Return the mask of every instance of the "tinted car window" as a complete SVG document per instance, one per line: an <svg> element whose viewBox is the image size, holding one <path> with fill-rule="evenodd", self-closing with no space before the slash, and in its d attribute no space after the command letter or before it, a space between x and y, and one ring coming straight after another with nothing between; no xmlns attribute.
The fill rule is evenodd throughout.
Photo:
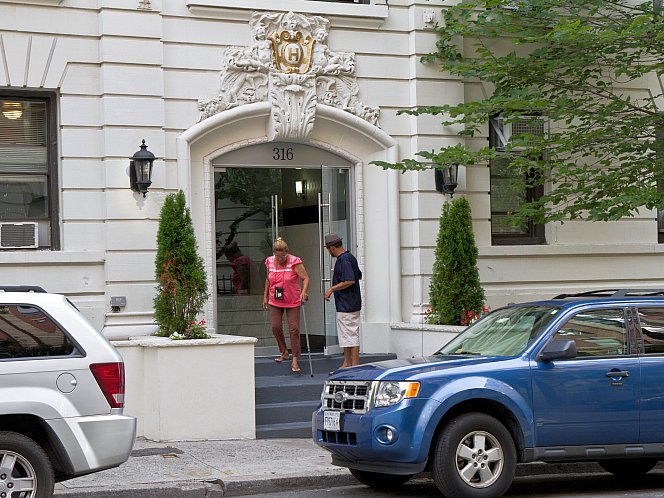
<svg viewBox="0 0 664 498"><path fill-rule="evenodd" d="M644 353L649 354L664 353L664 308L639 308L638 313L643 336L644 348Z"/></svg>
<svg viewBox="0 0 664 498"><path fill-rule="evenodd" d="M468 354L486 356L513 356L519 354L536 339L558 312L559 308L540 306L514 306L500 309L493 311L471 326L436 353L440 355L449 354Z"/></svg>
<svg viewBox="0 0 664 498"><path fill-rule="evenodd" d="M64 331L41 310L36 307L28 305L1 305L0 310L0 358L21 358L68 355L74 351L74 345Z"/></svg>
<svg viewBox="0 0 664 498"><path fill-rule="evenodd" d="M627 340L624 313L623 309L610 309L606 310L595 310L579 313L565 323L556 333L554 340L567 340L571 339L575 341L578 356L599 356L622 355L627 354Z"/></svg>

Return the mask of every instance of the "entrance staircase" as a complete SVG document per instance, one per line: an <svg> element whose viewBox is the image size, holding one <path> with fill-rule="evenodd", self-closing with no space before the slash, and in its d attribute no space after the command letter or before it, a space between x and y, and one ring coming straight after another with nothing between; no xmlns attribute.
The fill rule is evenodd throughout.
<svg viewBox="0 0 664 498"><path fill-rule="evenodd" d="M331 371L339 367L343 360L341 355L312 354L313 378L310 373L308 355L303 352L299 362L301 374L292 374L290 360L279 363L274 362L273 357L256 357L255 364L256 439L288 438L311 438L311 417L319 402L324 384ZM360 364L397 358L395 354L360 354Z"/></svg>

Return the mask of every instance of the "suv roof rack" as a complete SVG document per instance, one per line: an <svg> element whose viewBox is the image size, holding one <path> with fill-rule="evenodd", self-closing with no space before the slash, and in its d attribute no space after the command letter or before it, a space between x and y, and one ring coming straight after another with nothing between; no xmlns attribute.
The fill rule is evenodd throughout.
<svg viewBox="0 0 664 498"><path fill-rule="evenodd" d="M557 295L552 299L564 299L574 297L611 297L615 298L626 297L643 297L664 296L664 289L602 289L598 290L595 290L577 293L566 293Z"/></svg>
<svg viewBox="0 0 664 498"><path fill-rule="evenodd" d="M0 285L0 290L4 292L29 292L42 293L46 293L46 290L39 286L23 286L19 285L17 286L4 286Z"/></svg>

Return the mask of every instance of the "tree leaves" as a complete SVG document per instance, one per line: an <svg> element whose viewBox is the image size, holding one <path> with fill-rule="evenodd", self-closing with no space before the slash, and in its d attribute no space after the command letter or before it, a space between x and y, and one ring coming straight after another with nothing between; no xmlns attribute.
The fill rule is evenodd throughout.
<svg viewBox="0 0 664 498"><path fill-rule="evenodd" d="M513 216L516 224L528 217L544 222L579 218L591 220L613 220L632 215L641 207L664 207L664 199L657 184L664 177L664 155L658 131L664 129L662 85L647 84L652 74L662 78L664 70L664 22L652 12L652 1L633 4L616 0L465 0L459 4L446 8L435 51L422 59L424 63L438 63L443 72L466 79L475 78L495 85L495 92L485 100L403 110L408 115L440 115L444 126L462 125L461 137L473 137L496 115L508 120L521 115L541 115L550 118L550 134L539 140L527 137L512 136L521 147L503 152L525 173L535 166L540 174L534 176L547 192L541 200L524 205ZM445 165L483 163L496 154L487 148L475 150L462 144L417 154L421 159L407 159L397 163L375 163L383 167L404 170L418 170ZM546 165L538 163L537 157L546 158Z"/></svg>

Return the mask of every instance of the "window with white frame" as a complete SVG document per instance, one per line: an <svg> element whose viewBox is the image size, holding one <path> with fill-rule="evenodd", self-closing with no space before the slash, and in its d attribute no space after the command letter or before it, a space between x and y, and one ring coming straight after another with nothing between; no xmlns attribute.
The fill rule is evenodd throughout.
<svg viewBox="0 0 664 498"><path fill-rule="evenodd" d="M57 162L55 94L51 92L10 92L2 90L0 94L0 250L15 249L44 248L57 249L59 245L54 223L57 218Z"/></svg>

